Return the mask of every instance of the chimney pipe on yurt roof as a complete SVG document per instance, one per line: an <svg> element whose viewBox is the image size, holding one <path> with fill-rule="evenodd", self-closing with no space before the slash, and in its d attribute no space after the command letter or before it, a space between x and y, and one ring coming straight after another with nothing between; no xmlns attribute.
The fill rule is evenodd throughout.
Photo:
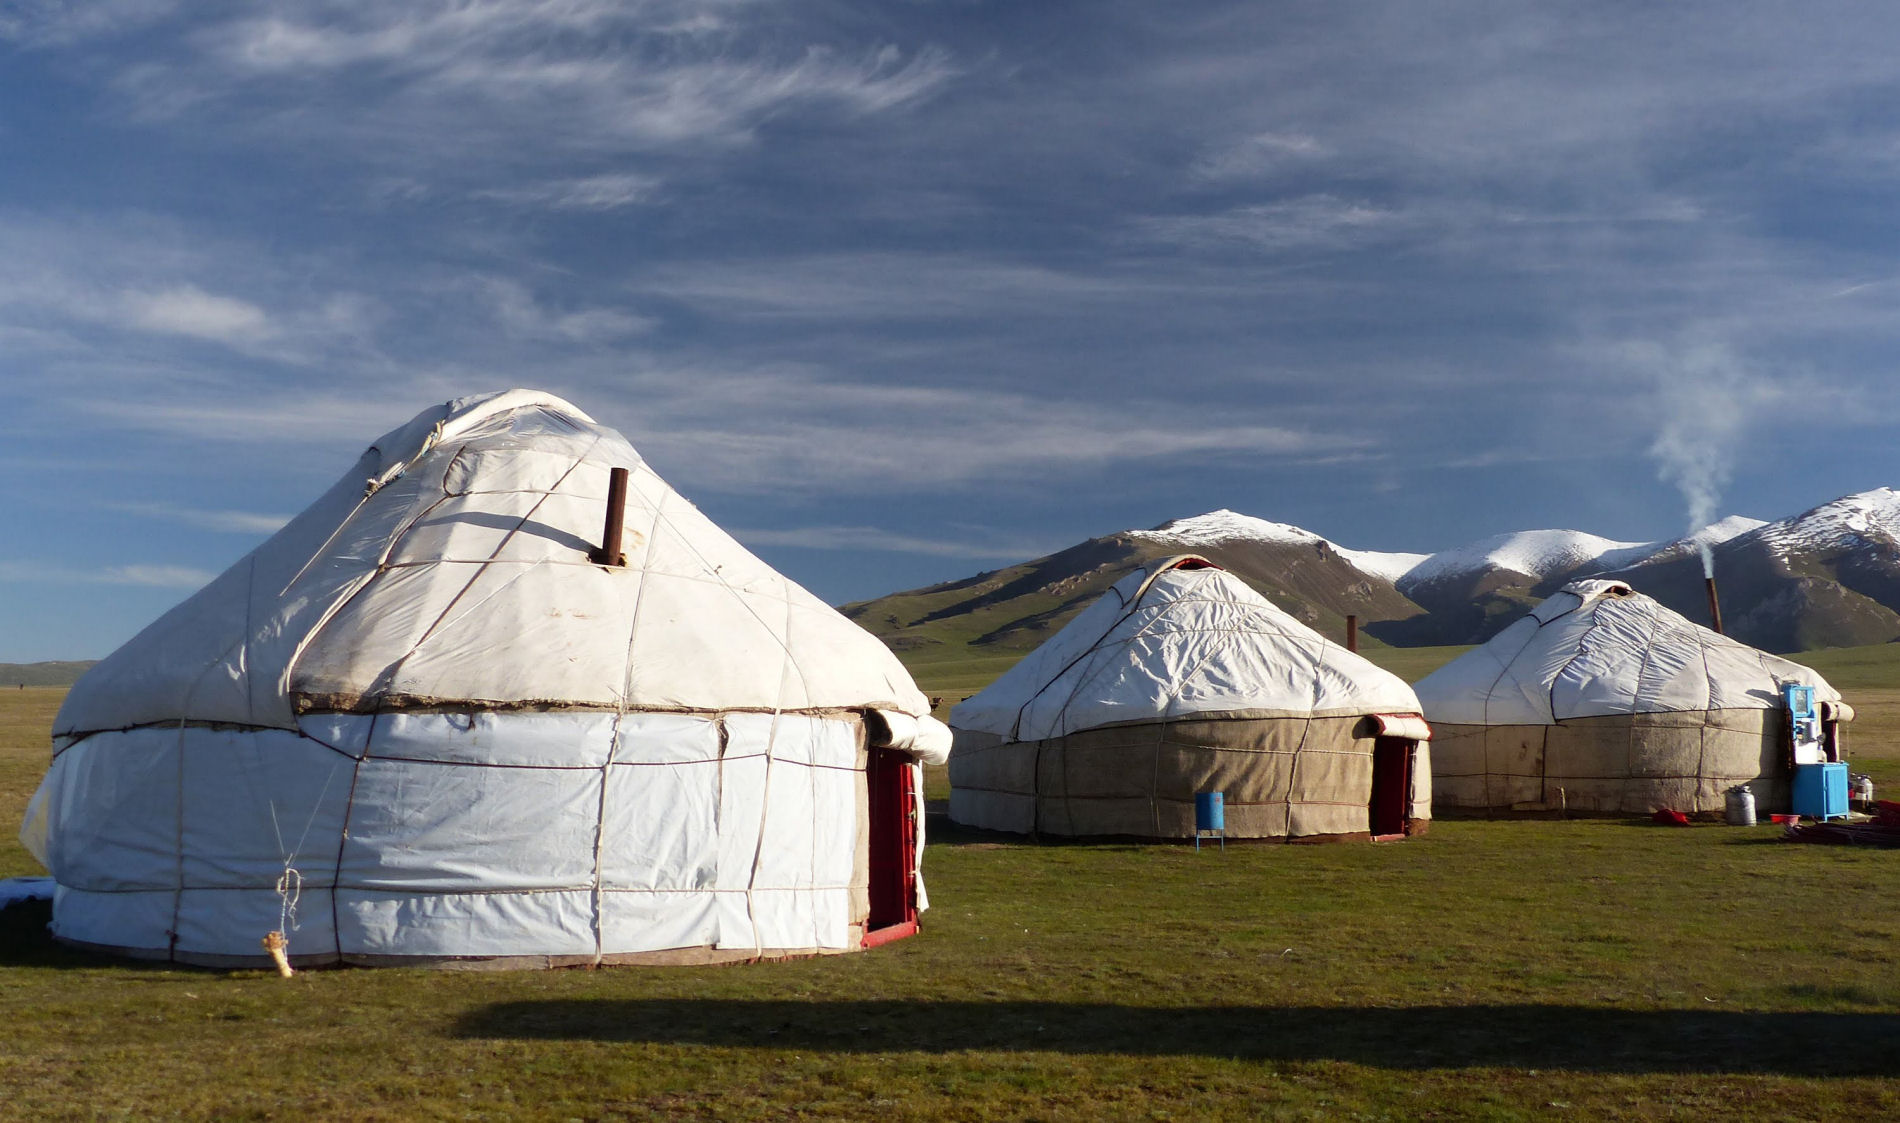
<svg viewBox="0 0 1900 1123"><path fill-rule="evenodd" d="M629 470L623 467L612 467L610 471L607 505L601 546L590 553L590 560L600 565L622 567L626 566L626 557L621 548Z"/></svg>

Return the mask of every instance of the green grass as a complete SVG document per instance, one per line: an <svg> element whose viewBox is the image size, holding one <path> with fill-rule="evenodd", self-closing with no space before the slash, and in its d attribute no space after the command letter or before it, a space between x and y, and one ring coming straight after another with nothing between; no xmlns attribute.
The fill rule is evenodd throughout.
<svg viewBox="0 0 1900 1123"><path fill-rule="evenodd" d="M1817 670L1837 689L1850 696L1856 691L1873 690L1900 690L1900 643L1848 648L1827 648L1792 654L1785 657Z"/></svg>
<svg viewBox="0 0 1900 1123"><path fill-rule="evenodd" d="M1404 648L1367 646L1359 652L1368 660L1410 682L1416 682L1445 664L1473 649L1471 646L1443 646Z"/></svg>
<svg viewBox="0 0 1900 1123"><path fill-rule="evenodd" d="M22 689L0 689L0 877L45 873L17 840L17 829L27 803L50 761L50 732L57 709L67 690L62 687L28 687Z"/></svg>
<svg viewBox="0 0 1900 1123"><path fill-rule="evenodd" d="M0 915L0 1109L8 1118L365 1119L847 1118L932 1119L1896 1118L1900 1103L1900 853L1781 844L1773 827L1667 829L1620 821L1442 822L1407 843L1318 846L1026 846L940 831L925 864L935 905L920 936L860 955L741 967L478 974L399 969L303 972L294 979L135 965L55 948L17 908ZM0 699L0 822L14 823L41 768L57 691ZM1881 720L1856 734L1857 762L1900 763L1900 732ZM0 851L0 876L37 871L17 847Z"/></svg>

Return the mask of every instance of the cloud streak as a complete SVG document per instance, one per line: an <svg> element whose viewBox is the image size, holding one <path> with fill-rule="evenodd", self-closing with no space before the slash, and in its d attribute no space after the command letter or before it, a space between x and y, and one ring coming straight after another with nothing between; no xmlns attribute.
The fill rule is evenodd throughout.
<svg viewBox="0 0 1900 1123"><path fill-rule="evenodd" d="M1239 207L1221 213L1149 217L1136 222L1135 229L1146 236L1164 242L1216 248L1238 246L1268 250L1338 249L1355 246L1402 231L1409 223L1402 213L1364 201L1342 198L1329 194L1317 194L1281 201Z"/></svg>
<svg viewBox="0 0 1900 1123"><path fill-rule="evenodd" d="M105 505L110 509L140 516L145 518L223 533L258 535L273 533L289 521L290 516L231 510L194 508L168 503L120 503Z"/></svg>
<svg viewBox="0 0 1900 1123"><path fill-rule="evenodd" d="M102 567L76 567L37 562L0 561L0 583L105 585L132 586L162 589L198 589L216 577L216 573L196 567L166 564L139 563Z"/></svg>
<svg viewBox="0 0 1900 1123"><path fill-rule="evenodd" d="M126 301L131 324L143 330L189 336L224 343L244 343L267 338L274 332L266 312L254 304L235 298L207 293L193 285L183 284L157 292L127 294Z"/></svg>
<svg viewBox="0 0 1900 1123"><path fill-rule="evenodd" d="M989 536L979 529L970 537L945 538L911 535L871 526L813 526L807 527L774 529L752 528L727 528L733 536L749 547L770 547L827 551L854 550L976 560L1019 559L1049 553L1067 544L1050 540L1018 539L1003 541L981 541Z"/></svg>
<svg viewBox="0 0 1900 1123"><path fill-rule="evenodd" d="M490 199L521 206L561 211L597 212L615 210L653 201L661 181L657 177L634 173L608 173L584 177L536 182L512 188L499 188L476 192L476 197Z"/></svg>
<svg viewBox="0 0 1900 1123"><path fill-rule="evenodd" d="M395 5L357 0L333 0L315 5L275 5L265 14L216 20L170 36L170 48L120 72L118 83L128 112L153 119L233 115L237 104L270 106L269 120L280 133L343 142L372 135L400 139L412 154L459 144L442 126L513 137L513 148L499 153L509 162L552 148L632 152L742 144L764 123L783 113L804 110L859 115L890 112L935 94L958 73L943 51L927 47L907 51L889 43L851 46L820 41L787 48L784 36L800 30L757 5L476 0ZM306 110L299 98L344 83L370 105L347 122ZM568 201L626 197L628 182L554 194ZM527 184L503 193L534 192Z"/></svg>

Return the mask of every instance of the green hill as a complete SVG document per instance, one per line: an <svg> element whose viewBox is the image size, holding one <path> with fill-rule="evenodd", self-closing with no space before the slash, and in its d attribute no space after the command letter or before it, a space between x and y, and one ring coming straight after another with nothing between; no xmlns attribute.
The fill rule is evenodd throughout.
<svg viewBox="0 0 1900 1123"><path fill-rule="evenodd" d="M9 687L71 686L83 672L93 666L96 661L48 661L31 663L0 663L0 688Z"/></svg>

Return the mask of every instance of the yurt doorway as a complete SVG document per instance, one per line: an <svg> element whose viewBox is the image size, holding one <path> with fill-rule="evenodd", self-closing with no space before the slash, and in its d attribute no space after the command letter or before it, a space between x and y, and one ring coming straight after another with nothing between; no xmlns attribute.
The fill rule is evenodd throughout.
<svg viewBox="0 0 1900 1123"><path fill-rule="evenodd" d="M1375 837L1402 837L1405 832L1412 786L1411 766L1413 742L1399 737L1382 736L1375 740L1373 755L1373 771L1369 812L1370 833Z"/></svg>
<svg viewBox="0 0 1900 1123"><path fill-rule="evenodd" d="M869 909L864 946L870 947L915 933L917 920L915 878L917 794L913 788L910 756L892 749L870 748L867 768L869 803Z"/></svg>

